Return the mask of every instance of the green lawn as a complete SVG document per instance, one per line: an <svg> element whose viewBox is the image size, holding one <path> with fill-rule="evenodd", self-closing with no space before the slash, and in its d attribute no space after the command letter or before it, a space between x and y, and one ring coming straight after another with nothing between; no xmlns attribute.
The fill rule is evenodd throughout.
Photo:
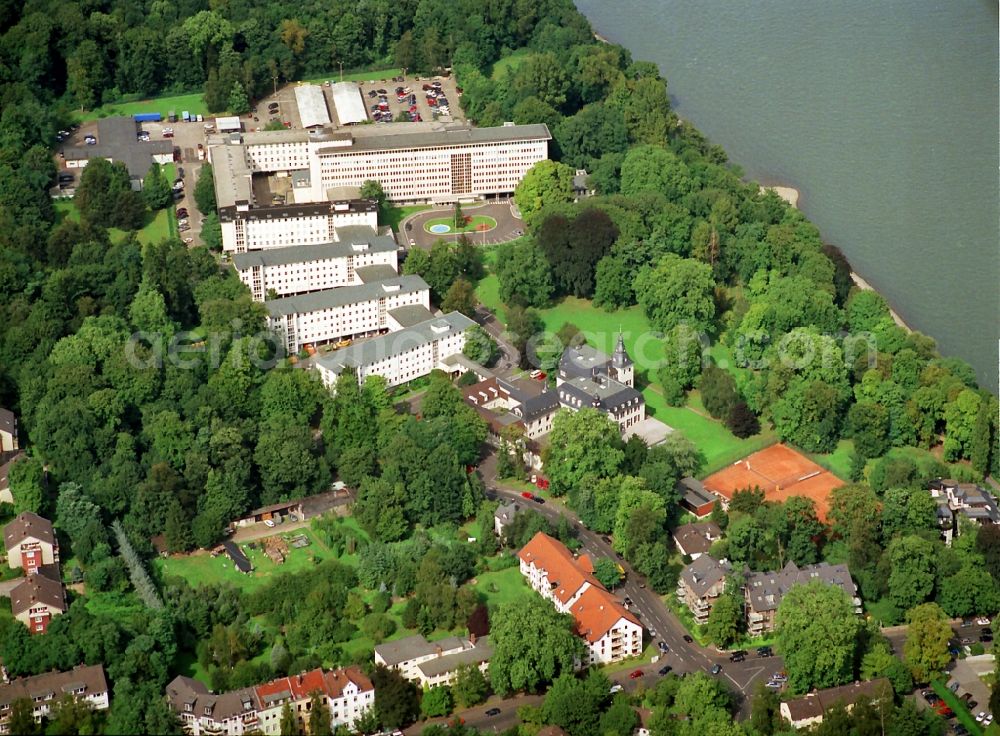
<svg viewBox="0 0 1000 736"><path fill-rule="evenodd" d="M500 571L483 573L476 577L476 583L472 586L475 591L486 598L487 606L492 609L500 605L531 596L535 594L522 576L518 566L513 566Z"/></svg>
<svg viewBox="0 0 1000 736"><path fill-rule="evenodd" d="M200 114L206 117L213 115L224 115L225 112L209 113L203 99L201 91L190 94L141 99L134 96L119 102L108 104L87 112L77 115L79 122L85 122L101 118L123 115L130 116L139 113L159 112L165 119L172 112L178 116L184 111L194 114Z"/></svg>
<svg viewBox="0 0 1000 736"><path fill-rule="evenodd" d="M354 81L387 80L397 76L402 76L402 68L389 68L387 69L372 69L359 71L345 72L343 75L343 81ZM339 67L325 75L309 78L302 81L311 83L321 84L327 81L336 82L341 81Z"/></svg>
<svg viewBox="0 0 1000 736"><path fill-rule="evenodd" d="M391 205L386 205L380 214L380 225L390 225L395 232L399 231L401 221L407 217L415 213L431 209L432 205L412 205L399 207Z"/></svg>
<svg viewBox="0 0 1000 736"><path fill-rule="evenodd" d="M853 440L845 439L839 441L837 447L834 452L825 454L815 453L807 453L808 457L843 480L850 481L852 463L851 459L854 449Z"/></svg>
<svg viewBox="0 0 1000 736"><path fill-rule="evenodd" d="M499 81L505 76L508 69L517 69L527 58L532 52L526 49L522 49L508 56L502 58L496 61L493 66L491 77L494 81Z"/></svg>
<svg viewBox="0 0 1000 736"><path fill-rule="evenodd" d="M450 229L446 234L457 232L480 232L483 225L487 231L497 226L496 220L492 217L481 215L466 216L467 223L462 227L456 230L454 222L454 217L444 217L431 219L425 222L423 226L424 230L429 233L434 233L429 229L435 225L447 225Z"/></svg>
<svg viewBox="0 0 1000 736"><path fill-rule="evenodd" d="M935 680L931 682L931 687L948 706L972 736L982 736L983 732L980 724L976 722L974 716L970 712L964 703L939 680Z"/></svg>
<svg viewBox="0 0 1000 736"><path fill-rule="evenodd" d="M246 591L252 591L266 584L274 575L298 572L310 568L320 561L334 557L329 551L321 548L310 529L297 529L280 535L296 536L304 533L313 544L302 549L291 548L283 564L276 564L260 550L252 550L245 544L239 545L255 568L248 576L238 572L228 556L221 554L214 558L207 553L174 556L164 559L159 557L154 563L163 576L177 576L186 580L193 586L212 583L229 582Z"/></svg>

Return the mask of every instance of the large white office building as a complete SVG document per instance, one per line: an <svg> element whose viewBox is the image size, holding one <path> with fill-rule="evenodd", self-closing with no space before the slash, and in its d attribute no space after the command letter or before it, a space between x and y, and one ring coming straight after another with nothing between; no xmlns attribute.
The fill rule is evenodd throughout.
<svg viewBox="0 0 1000 736"><path fill-rule="evenodd" d="M447 370L446 359L461 353L466 341L466 330L476 323L457 311L440 317L434 317L376 338L355 344L320 357L314 364L326 386L333 388L341 375L348 370L354 373L360 383L370 375L382 375L390 386L399 385L429 374L436 368Z"/></svg>
<svg viewBox="0 0 1000 736"><path fill-rule="evenodd" d="M268 294L280 297L364 283L365 270L374 267L390 268L393 274L398 270L398 248L394 239L387 235L379 236L373 228L362 226L346 226L335 229L335 242L250 251L233 255L232 262L240 278L248 287L255 300L263 302Z"/></svg>
<svg viewBox="0 0 1000 736"><path fill-rule="evenodd" d="M265 301L270 329L284 341L286 350L290 353L298 352L306 344L322 344L341 339L375 335L398 327L398 321L392 322L390 312L408 307L417 307L422 316L430 317L429 287L419 275L404 275L393 278Z"/></svg>

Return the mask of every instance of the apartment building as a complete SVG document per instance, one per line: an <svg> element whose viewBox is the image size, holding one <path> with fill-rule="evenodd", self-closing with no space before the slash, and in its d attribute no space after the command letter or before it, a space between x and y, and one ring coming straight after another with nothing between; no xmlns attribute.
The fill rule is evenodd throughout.
<svg viewBox="0 0 1000 736"><path fill-rule="evenodd" d="M695 560L702 555L708 553L713 543L722 538L722 532L719 526L713 522L709 521L682 525L676 528L673 534L675 545L679 552Z"/></svg>
<svg viewBox="0 0 1000 736"><path fill-rule="evenodd" d="M35 676L15 679L5 684L0 684L0 734L10 733L9 724L12 703L17 700L26 699L32 703L34 720L38 723L49 715L55 703L65 695L69 695L76 699L85 703L95 710L108 710L110 701L108 685L102 665L85 666L81 665L66 672L51 672Z"/></svg>
<svg viewBox="0 0 1000 736"><path fill-rule="evenodd" d="M338 377L346 370L352 371L361 383L369 375L382 375L390 386L398 385L429 374L436 368L448 368L442 363L446 358L461 353L466 341L465 331L475 323L457 311L438 317L434 317L409 326L403 326L409 319L398 322L402 329L319 356L314 365L326 386L335 387ZM396 310L389 318L405 310Z"/></svg>
<svg viewBox="0 0 1000 736"><path fill-rule="evenodd" d="M181 720L186 732L192 736L242 736L247 733L261 733L274 736L280 733L281 712L288 704L303 730L307 726L313 695L319 693L330 710L332 725L353 728L357 719L374 704L375 692L371 681L356 666L333 671L313 670L296 675L276 679L260 685L219 694L212 693L200 681L178 675L166 688L168 703Z"/></svg>
<svg viewBox="0 0 1000 736"><path fill-rule="evenodd" d="M31 634L44 634L53 617L64 614L68 607L62 582L58 579L59 573L58 564L41 568L37 573L29 574L10 591L11 607L14 618L26 626Z"/></svg>
<svg viewBox="0 0 1000 736"><path fill-rule="evenodd" d="M373 228L365 226L342 226L335 229L334 242L311 245L295 245L286 247L237 253L232 256L232 263L241 280L250 290L254 300L263 302L268 294L272 293L280 297L361 284L365 269L377 266L385 267L395 274L398 270L398 246L391 236L378 234Z"/></svg>
<svg viewBox="0 0 1000 736"><path fill-rule="evenodd" d="M732 565L726 560L719 561L707 554L703 554L681 570L678 581L677 596L679 601L688 607L697 623L701 625L707 623L710 612L715 603L724 592L727 579L732 572Z"/></svg>
<svg viewBox="0 0 1000 736"><path fill-rule="evenodd" d="M519 553L520 570L533 589L552 603L559 612L571 614L575 619L576 633L585 641L587 654L580 665L605 664L640 655L642 651L642 627L637 618L597 581L593 574L593 566L588 556L574 557L563 544L539 531Z"/></svg>
<svg viewBox="0 0 1000 736"><path fill-rule="evenodd" d="M9 567L13 569L21 568L28 574L34 574L44 565L59 564L59 545L51 522L33 512L27 511L20 514L3 528L4 545Z"/></svg>
<svg viewBox="0 0 1000 736"><path fill-rule="evenodd" d="M423 315L430 316L429 286L419 275L406 275L382 280L269 300L265 304L269 314L268 327L282 339L288 353L295 353L307 344L322 344L341 339L372 335L391 330L390 313L397 309L414 306L423 308Z"/></svg>
<svg viewBox="0 0 1000 736"><path fill-rule="evenodd" d="M890 682L885 678L877 678L869 681L859 681L841 686L814 691L800 698L781 702L779 709L780 715L796 729L806 728L821 723L824 719L826 712L835 705L842 705L848 713L861 698L868 698L874 703L892 703L893 693Z"/></svg>
<svg viewBox="0 0 1000 736"><path fill-rule="evenodd" d="M429 643L421 634L402 639L383 643L375 647L375 663L397 671L406 679L418 683L423 687L431 687L439 685L450 685L454 680L460 666L474 666L485 673L493 650L488 637L475 637L463 638L451 636Z"/></svg>
<svg viewBox="0 0 1000 736"><path fill-rule="evenodd" d="M789 562L779 571L750 573L746 576L744 589L748 632L754 637L774 630L776 614L784 595L795 585L806 584L815 580L842 588L852 601L856 613L860 614L862 610L857 588L846 565L821 563L800 568L793 562Z"/></svg>

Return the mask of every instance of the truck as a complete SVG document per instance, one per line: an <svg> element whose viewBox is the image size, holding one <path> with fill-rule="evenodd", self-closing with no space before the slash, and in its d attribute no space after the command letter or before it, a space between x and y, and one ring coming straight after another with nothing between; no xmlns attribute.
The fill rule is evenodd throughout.
<svg viewBox="0 0 1000 736"><path fill-rule="evenodd" d="M148 113L138 113L133 116L136 122L159 122L162 118L161 114L157 112L152 112Z"/></svg>

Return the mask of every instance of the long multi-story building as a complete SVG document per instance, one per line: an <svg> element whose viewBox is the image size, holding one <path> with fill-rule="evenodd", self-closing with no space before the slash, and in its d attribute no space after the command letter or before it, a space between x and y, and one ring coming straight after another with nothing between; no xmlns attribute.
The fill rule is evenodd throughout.
<svg viewBox="0 0 1000 736"><path fill-rule="evenodd" d="M379 375L385 378L389 386L399 385L429 374L436 368L447 369L443 361L450 357L461 353L466 341L466 330L476 322L456 311L403 327L407 311L419 311L410 307L396 310L390 316L402 326L399 330L331 352L318 358L315 365L325 385L332 389L341 375L348 370L354 373L360 383L370 375Z"/></svg>
<svg viewBox="0 0 1000 736"><path fill-rule="evenodd" d="M375 691L371 682L356 666L343 669L328 672L318 669L274 680L260 685L218 694L213 693L202 683L189 677L177 676L166 688L168 703L181 720L186 732L192 736L241 736L248 733L263 733L269 736L280 734L281 712L288 705L303 730L306 726L313 696L318 693L329 708L333 727L344 726L351 729L362 714L374 705Z"/></svg>
<svg viewBox="0 0 1000 736"><path fill-rule="evenodd" d="M533 589L552 603L559 612L572 614L577 634L585 641L587 655L580 665L605 664L640 655L642 651L642 627L637 618L624 607L593 575L593 566L588 556L574 557L564 545L543 532L538 532L519 553L520 570Z"/></svg>
<svg viewBox="0 0 1000 736"><path fill-rule="evenodd" d="M300 245L233 254L232 262L241 280L246 284L255 300L263 302L268 295L281 297L364 283L362 276L367 268L374 266L388 267L394 274L398 269L398 247L392 236L380 235L372 228L365 226L343 226L335 229L335 242L310 245Z"/></svg>
<svg viewBox="0 0 1000 736"><path fill-rule="evenodd" d="M375 663L397 671L406 679L419 683L423 688L451 684L455 679L461 666L475 666L485 673L493 650L488 637L472 637L467 638L451 637L429 642L420 634L375 646Z"/></svg>
<svg viewBox="0 0 1000 736"><path fill-rule="evenodd" d="M706 624L712 607L725 590L726 581L733 569L727 560L719 561L707 554L703 554L682 569L678 579L677 597L679 602L687 606L698 624Z"/></svg>
<svg viewBox="0 0 1000 736"><path fill-rule="evenodd" d="M296 352L306 344L322 344L341 339L375 335L392 329L390 312L407 307L423 307L422 315L430 316L429 286L419 275L404 275L389 279L269 300L265 304L269 314L269 328L283 340L286 348L290 353ZM388 274L395 272L389 267Z"/></svg>
<svg viewBox="0 0 1000 736"><path fill-rule="evenodd" d="M96 710L107 710L109 706L109 689L102 665L85 666L81 665L66 672L52 672L30 677L15 679L5 684L0 684L0 734L10 733L9 721L14 700L28 700L32 705L34 721L39 722L51 712L52 708L64 695L68 695Z"/></svg>

